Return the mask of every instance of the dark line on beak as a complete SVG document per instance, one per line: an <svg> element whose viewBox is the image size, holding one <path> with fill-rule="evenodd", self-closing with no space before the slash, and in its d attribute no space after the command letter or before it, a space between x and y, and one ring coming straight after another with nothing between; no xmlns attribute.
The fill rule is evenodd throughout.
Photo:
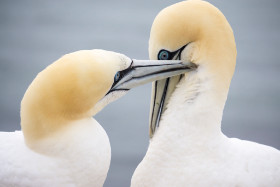
<svg viewBox="0 0 280 187"><path fill-rule="evenodd" d="M161 98L160 106L156 121L156 125L157 129L159 127L159 123L162 112L163 107L165 102L166 94L169 84L169 82L170 78L167 78L164 89L164 91Z"/></svg>
<svg viewBox="0 0 280 187"><path fill-rule="evenodd" d="M162 66L171 65L175 65L173 64L161 64L157 65L142 65L134 66L134 68L143 67L149 67ZM182 62L181 62L177 64L182 64Z"/></svg>
<svg viewBox="0 0 280 187"><path fill-rule="evenodd" d="M157 90L157 81L155 81L155 89L154 100L153 104L152 113L150 124L152 124L154 113L154 109L156 100ZM154 132L152 128L152 126L150 126L150 129L153 135Z"/></svg>
<svg viewBox="0 0 280 187"><path fill-rule="evenodd" d="M109 90L105 96L115 91L129 91L131 89L113 89Z"/></svg>
<svg viewBox="0 0 280 187"><path fill-rule="evenodd" d="M154 131L152 131L152 126L150 126L153 136L156 130L159 126L160 119L163 108L165 101L166 94L169 84L170 78L167 78L165 84L164 91L162 95L160 105L159 107L159 111L157 115ZM176 60L181 60L181 54L182 52L191 42L183 46L179 49L173 52L171 52L171 58L170 60L174 59ZM151 123L152 125L152 120L154 115L155 99L157 96L157 81L155 81L155 90L154 101L152 113L151 120L150 124ZM184 76L184 74L181 74L179 80L180 81ZM177 56L174 58L174 57L177 53ZM187 69L191 69L193 68L189 68ZM196 67L197 69L197 66Z"/></svg>
<svg viewBox="0 0 280 187"><path fill-rule="evenodd" d="M187 69L192 69L188 67L182 67L180 68L176 68L163 70L147 74L140 76L135 76L130 78L132 79L129 79L123 82L122 84L126 83L134 79L138 79L143 78L147 76L155 75L165 73L177 71Z"/></svg>
<svg viewBox="0 0 280 187"><path fill-rule="evenodd" d="M180 70L188 69L192 69L188 67L180 67L178 68L168 69L155 72L151 73L145 75L132 77L132 79L135 78L142 78L147 76L160 74L168 72L172 72Z"/></svg>

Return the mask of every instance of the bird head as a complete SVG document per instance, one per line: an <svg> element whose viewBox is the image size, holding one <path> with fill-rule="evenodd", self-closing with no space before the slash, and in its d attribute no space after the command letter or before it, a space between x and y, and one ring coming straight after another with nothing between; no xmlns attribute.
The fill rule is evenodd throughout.
<svg viewBox="0 0 280 187"><path fill-rule="evenodd" d="M122 54L103 50L82 50L63 56L38 74L28 88L21 102L21 125L27 145L31 145L66 127L70 122L90 117L94 115L109 103L119 98L132 88L152 81L183 73L192 69L191 64L184 64L179 61L169 61L164 64L158 61L151 61L133 60Z"/></svg>
<svg viewBox="0 0 280 187"><path fill-rule="evenodd" d="M231 27L223 14L215 7L208 2L197 0L190 0L177 3L162 10L156 17L151 28L149 44L149 53L150 59L167 60L179 60L195 64L198 67L195 72L188 72L183 75L177 76L163 80L156 81L153 85L153 92L150 117L150 137L152 137L159 122L161 115L165 110L169 99L182 77L187 76L191 73L203 72L203 76L207 79L212 80L218 90L219 89L222 96L226 95L234 72L236 60L236 48L234 36Z"/></svg>

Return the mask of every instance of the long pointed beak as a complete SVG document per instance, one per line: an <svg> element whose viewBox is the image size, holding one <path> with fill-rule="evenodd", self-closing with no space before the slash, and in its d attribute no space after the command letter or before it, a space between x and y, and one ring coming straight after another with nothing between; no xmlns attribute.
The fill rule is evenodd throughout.
<svg viewBox="0 0 280 187"><path fill-rule="evenodd" d="M152 138L156 130L159 126L159 122L162 114L163 114L166 109L169 100L171 96L177 85L183 76L183 74L179 75L160 80L153 82L150 109L149 130L149 134L151 139ZM192 71L198 67L196 65L190 62L189 63L193 65Z"/></svg>
<svg viewBox="0 0 280 187"><path fill-rule="evenodd" d="M178 75L176 76L153 82L152 87L152 91L150 108L149 131L150 138L152 138L156 130L159 126L159 122L162 114L163 114L166 109L167 104L171 95L172 94L183 75Z"/></svg>
<svg viewBox="0 0 280 187"><path fill-rule="evenodd" d="M121 90L119 91L127 90L146 83L178 75L183 74L196 68L196 65L190 62L189 63L185 63L179 60L165 60L167 61L161 60L133 60L131 66L128 68L120 72L120 74L121 78L116 82L115 82L110 90L107 94L111 92Z"/></svg>

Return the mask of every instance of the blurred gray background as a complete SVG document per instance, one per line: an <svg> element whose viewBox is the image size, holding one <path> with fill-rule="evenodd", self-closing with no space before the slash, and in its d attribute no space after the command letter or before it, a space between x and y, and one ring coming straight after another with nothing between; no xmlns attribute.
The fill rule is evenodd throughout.
<svg viewBox="0 0 280 187"><path fill-rule="evenodd" d="M20 129L20 102L26 89L38 72L63 55L77 50L99 48L123 53L132 58L141 59L148 59L148 46L149 32L154 18L161 9L179 1L165 0L141 1L137 0L109 1L86 0L76 1L71 0L49 1L28 0L6 1L0 0L0 131L12 131ZM222 129L227 136L249 140L272 146L280 149L280 38L280 0L274 0L238 0L232 1L214 0L210 2L220 9L227 18L233 29L235 34L238 52L237 65L224 113ZM95 117L107 132L110 139L112 150L112 161L105 187L120 186L129 186L131 177L134 170L145 154L148 144L148 121L151 84L134 89L124 97L108 106Z"/></svg>

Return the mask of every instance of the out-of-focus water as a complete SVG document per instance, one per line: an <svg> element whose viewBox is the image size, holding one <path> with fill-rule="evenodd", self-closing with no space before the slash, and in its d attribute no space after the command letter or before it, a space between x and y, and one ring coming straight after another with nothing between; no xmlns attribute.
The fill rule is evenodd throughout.
<svg viewBox="0 0 280 187"><path fill-rule="evenodd" d="M123 53L132 58L141 59L148 59L148 47L149 31L154 18L161 9L178 1L165 0L139 1L135 0L113 1L91 1L87 0L77 1L46 1L27 0L23 1L0 1L0 131L12 131L20 129L20 121L19 112L21 99L25 91L38 72L64 54L82 49L100 48ZM280 61L280 21L280 1L276 0L265 1L259 0L246 0L225 1L213 0L211 2L221 10L227 18L233 28L236 39L238 54L236 70L231 87L224 113L222 129L227 136L250 140L280 148ZM124 97L108 106L95 117L108 133L112 148L112 161L105 187L117 186L129 186L131 177L134 170L145 154L148 144L148 120L151 84L133 90Z"/></svg>

